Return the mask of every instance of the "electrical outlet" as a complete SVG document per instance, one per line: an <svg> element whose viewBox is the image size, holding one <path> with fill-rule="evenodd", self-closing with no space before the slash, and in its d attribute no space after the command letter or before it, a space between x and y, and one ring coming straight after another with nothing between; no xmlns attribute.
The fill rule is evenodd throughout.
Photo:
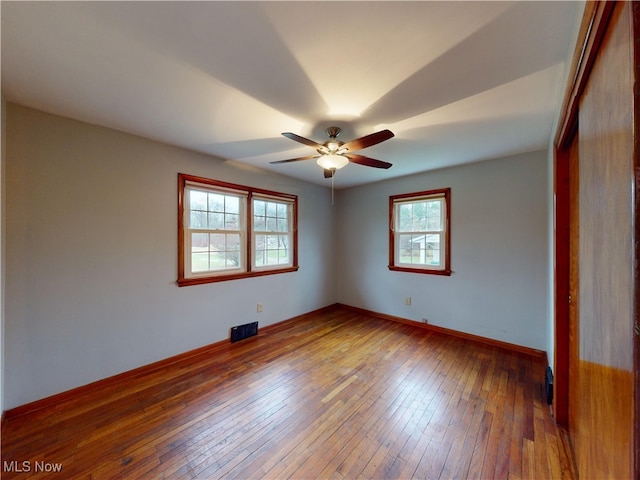
<svg viewBox="0 0 640 480"><path fill-rule="evenodd" d="M259 303L258 302L256 309L257 313L259 313L263 312L263 305Z"/></svg>
<svg viewBox="0 0 640 480"><path fill-rule="evenodd" d="M406 297L405 300L405 305L411 305L411 297Z"/></svg>

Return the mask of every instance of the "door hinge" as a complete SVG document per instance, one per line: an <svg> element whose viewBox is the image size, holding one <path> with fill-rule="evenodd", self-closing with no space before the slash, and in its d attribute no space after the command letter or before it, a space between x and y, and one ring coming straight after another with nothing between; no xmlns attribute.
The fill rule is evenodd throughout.
<svg viewBox="0 0 640 480"><path fill-rule="evenodd" d="M639 323L635 323L634 330L635 334L640 336L640 325Z"/></svg>

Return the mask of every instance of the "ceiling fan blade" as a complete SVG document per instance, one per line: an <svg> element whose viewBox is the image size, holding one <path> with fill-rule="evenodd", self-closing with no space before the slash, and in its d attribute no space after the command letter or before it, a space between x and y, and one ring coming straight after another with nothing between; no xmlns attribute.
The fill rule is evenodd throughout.
<svg viewBox="0 0 640 480"><path fill-rule="evenodd" d="M349 151L353 151L361 149L372 146L394 137L394 134L390 130L386 129L372 134L367 135L362 137L348 142L341 146L342 149L346 149Z"/></svg>
<svg viewBox="0 0 640 480"><path fill-rule="evenodd" d="M366 166L377 168L386 169L391 168L392 164L387 162L356 154L344 154L351 162Z"/></svg>
<svg viewBox="0 0 640 480"><path fill-rule="evenodd" d="M335 169L324 169L324 178L331 178L333 177L335 173Z"/></svg>
<svg viewBox="0 0 640 480"><path fill-rule="evenodd" d="M318 158L321 155L313 155L309 156L301 157L289 159L276 161L271 161L270 164L276 164L293 162L307 160Z"/></svg>
<svg viewBox="0 0 640 480"><path fill-rule="evenodd" d="M318 143L314 141L298 135L290 132L285 132L281 134L290 139L306 145L317 149L323 147L323 145L319 144Z"/></svg>

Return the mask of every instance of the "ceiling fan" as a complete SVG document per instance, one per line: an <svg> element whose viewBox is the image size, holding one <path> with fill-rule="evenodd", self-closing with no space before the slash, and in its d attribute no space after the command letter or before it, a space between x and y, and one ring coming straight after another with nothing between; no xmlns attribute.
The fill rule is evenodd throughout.
<svg viewBox="0 0 640 480"><path fill-rule="evenodd" d="M316 159L318 165L324 169L324 178L333 178L335 171L345 166L350 162L375 168L388 169L393 164L361 155L351 152L372 146L392 138L394 134L389 130L384 130L355 139L345 143L337 139L341 132L339 127L332 126L324 130L330 139L321 144L290 132L281 133L285 137L316 149L319 154L289 159L269 162L272 164L285 163L307 160Z"/></svg>

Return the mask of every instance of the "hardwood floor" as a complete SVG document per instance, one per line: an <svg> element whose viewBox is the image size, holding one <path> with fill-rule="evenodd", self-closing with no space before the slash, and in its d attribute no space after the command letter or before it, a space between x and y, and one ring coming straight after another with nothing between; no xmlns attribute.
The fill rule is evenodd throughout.
<svg viewBox="0 0 640 480"><path fill-rule="evenodd" d="M553 423L543 398L544 365L538 359L340 308L266 329L257 337L217 347L214 354L200 354L151 373L102 387L79 398L73 398L49 408L5 420L2 432L2 478L91 478L304 479L409 478L432 479L474 478L479 479L571 479L575 477L560 430ZM62 468L59 474L35 472L43 468Z"/></svg>

